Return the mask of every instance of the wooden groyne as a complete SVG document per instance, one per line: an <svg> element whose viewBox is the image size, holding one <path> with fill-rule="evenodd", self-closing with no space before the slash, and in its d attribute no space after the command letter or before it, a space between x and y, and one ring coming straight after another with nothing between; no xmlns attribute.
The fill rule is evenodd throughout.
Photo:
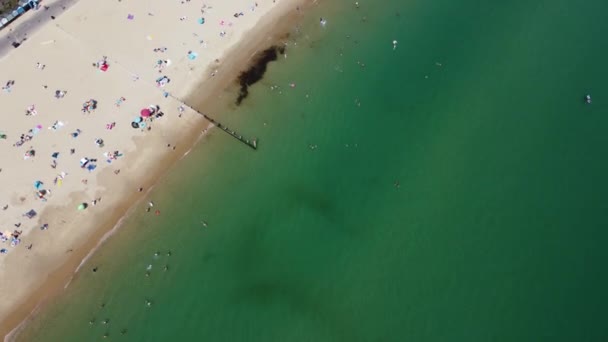
<svg viewBox="0 0 608 342"><path fill-rule="evenodd" d="M241 135L239 134L235 131L231 130L226 126L223 125L207 115L196 111L198 113L211 122L219 128L226 133L230 135L234 138L245 144L255 150L257 150L257 139L255 138L250 140L245 138Z"/></svg>
<svg viewBox="0 0 608 342"><path fill-rule="evenodd" d="M230 129L226 126L217 121L209 116L195 109L184 102L176 98L182 104L202 116L224 132L228 134L242 143L246 145L254 150L257 150L257 142L258 142L257 138L247 139L235 131Z"/></svg>

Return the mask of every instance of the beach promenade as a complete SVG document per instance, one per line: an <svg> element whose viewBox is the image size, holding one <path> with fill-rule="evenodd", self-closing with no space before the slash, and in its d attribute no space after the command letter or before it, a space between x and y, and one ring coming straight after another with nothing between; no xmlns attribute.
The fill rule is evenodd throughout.
<svg viewBox="0 0 608 342"><path fill-rule="evenodd" d="M2 234L0 261L0 332L6 333L28 314L44 296L45 281L63 279L55 270L86 254L86 242L102 235L99 229L110 227L146 192L138 189L149 187L186 146L190 146L211 123L183 105L178 99L184 99L202 84L204 90L227 84L228 70L244 66L223 63L251 38L250 33L253 28L295 9L298 0L223 1L153 0L144 3L132 1L59 0L42 4L51 8L30 12L15 24L15 31L3 30L0 48L0 72L2 115L0 152L3 157L0 163L0 230ZM26 32L28 39L16 49L6 43L22 38ZM160 107L154 114L142 112L151 105ZM49 19L52 11L62 12L54 19Z"/></svg>
<svg viewBox="0 0 608 342"><path fill-rule="evenodd" d="M0 60L15 48L14 43L20 44L24 42L33 34L66 11L79 0L47 0L37 9L32 9L26 12L8 25L0 30Z"/></svg>

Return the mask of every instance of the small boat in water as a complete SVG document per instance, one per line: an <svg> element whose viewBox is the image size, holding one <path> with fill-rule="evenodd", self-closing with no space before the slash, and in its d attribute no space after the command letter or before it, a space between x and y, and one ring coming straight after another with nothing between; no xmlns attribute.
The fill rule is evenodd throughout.
<svg viewBox="0 0 608 342"><path fill-rule="evenodd" d="M585 97L585 101L587 104L591 104L592 102L591 96L588 93Z"/></svg>

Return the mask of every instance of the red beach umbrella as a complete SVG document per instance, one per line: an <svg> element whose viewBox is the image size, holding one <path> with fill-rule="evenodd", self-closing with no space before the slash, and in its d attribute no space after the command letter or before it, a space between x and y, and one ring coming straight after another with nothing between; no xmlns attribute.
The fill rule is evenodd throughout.
<svg viewBox="0 0 608 342"><path fill-rule="evenodd" d="M150 117L152 113L148 108L143 108L145 109L142 109L140 113L142 117Z"/></svg>

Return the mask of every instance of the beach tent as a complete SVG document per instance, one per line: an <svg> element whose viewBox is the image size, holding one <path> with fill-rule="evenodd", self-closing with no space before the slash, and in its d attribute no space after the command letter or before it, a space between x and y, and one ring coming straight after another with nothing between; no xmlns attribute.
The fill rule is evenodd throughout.
<svg viewBox="0 0 608 342"><path fill-rule="evenodd" d="M24 214L24 216L29 217L27 218L31 219L37 215L36 211L32 209L32 210L29 211Z"/></svg>

